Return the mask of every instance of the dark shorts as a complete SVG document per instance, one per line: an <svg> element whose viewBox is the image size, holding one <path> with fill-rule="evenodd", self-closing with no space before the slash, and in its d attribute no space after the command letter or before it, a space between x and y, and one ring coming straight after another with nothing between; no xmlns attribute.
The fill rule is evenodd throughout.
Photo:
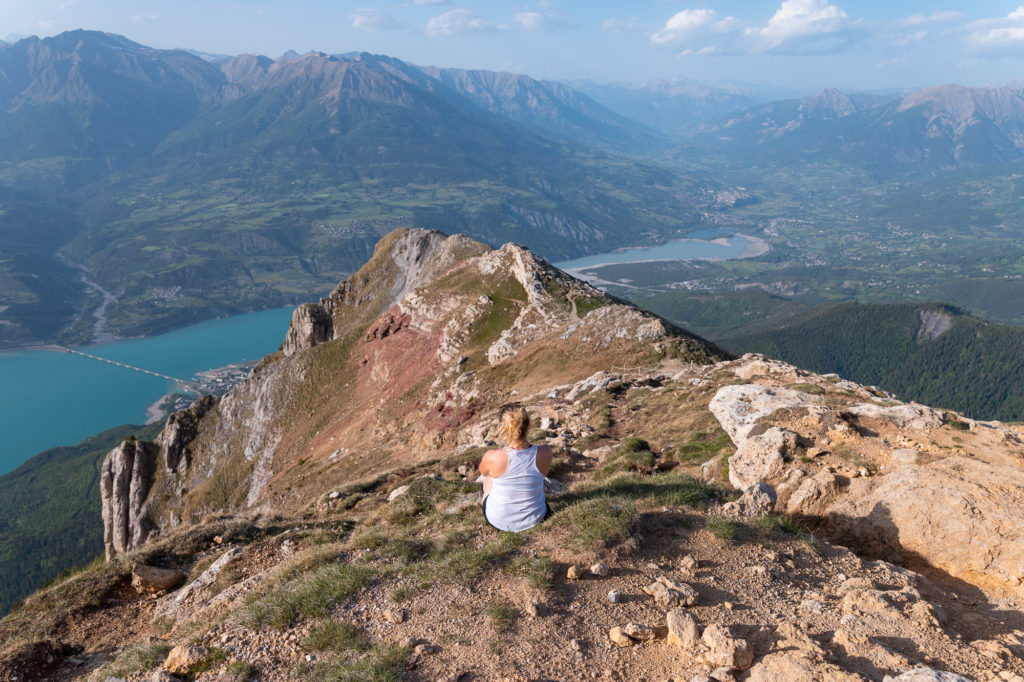
<svg viewBox="0 0 1024 682"><path fill-rule="evenodd" d="M498 530L502 530L491 524L486 515L486 509L489 496L484 499L482 505L482 510L484 518L486 523L492 527ZM548 505L546 501L546 511L544 516L539 523L544 521L552 515L552 511L549 504Z"/></svg>

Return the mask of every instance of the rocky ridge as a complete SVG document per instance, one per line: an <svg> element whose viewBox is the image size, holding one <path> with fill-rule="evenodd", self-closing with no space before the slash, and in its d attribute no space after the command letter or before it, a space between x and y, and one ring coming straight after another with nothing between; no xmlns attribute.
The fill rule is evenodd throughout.
<svg viewBox="0 0 1024 682"><path fill-rule="evenodd" d="M10 679L419 679L808 680L1024 680L1024 642L1019 541L1023 426L968 420L955 413L898 401L881 391L753 355L731 360L643 312L601 297L516 246L492 250L465 239L409 230L391 235L367 266L317 305L298 310L285 349L263 362L241 388L177 415L156 443L126 442L104 464L104 489L124 503L110 506L111 559L36 594L0 623L0 673ZM498 405L515 398L538 419L531 440L550 442L557 452L548 495L554 516L522 535L500 534L484 524L476 503L475 466L496 431ZM412 396L430 397L405 413L387 412ZM302 330L307 320L326 319L316 334ZM371 439L397 449L367 450ZM314 381L329 389L308 398Z"/></svg>

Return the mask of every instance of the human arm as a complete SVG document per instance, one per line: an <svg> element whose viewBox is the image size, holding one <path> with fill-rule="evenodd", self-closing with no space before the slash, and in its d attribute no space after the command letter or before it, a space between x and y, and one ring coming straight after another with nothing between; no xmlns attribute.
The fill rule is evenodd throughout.
<svg viewBox="0 0 1024 682"><path fill-rule="evenodd" d="M480 474L486 477L495 478L503 474L507 466L507 455L504 450L489 450L484 455L478 467Z"/></svg>
<svg viewBox="0 0 1024 682"><path fill-rule="evenodd" d="M548 445L537 445L536 465L539 472L546 476L547 476L550 470L553 459L553 453L552 448Z"/></svg>

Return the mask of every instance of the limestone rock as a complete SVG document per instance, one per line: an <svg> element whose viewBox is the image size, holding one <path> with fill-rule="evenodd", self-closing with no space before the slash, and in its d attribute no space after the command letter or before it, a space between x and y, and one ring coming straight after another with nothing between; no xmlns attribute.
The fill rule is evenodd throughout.
<svg viewBox="0 0 1024 682"><path fill-rule="evenodd" d="M385 609L382 614L385 621L392 624L400 624L404 622L406 618L406 609L398 608L396 609Z"/></svg>
<svg viewBox="0 0 1024 682"><path fill-rule="evenodd" d="M625 634L624 630L619 627L613 627L609 632L609 639L616 645L624 648L634 646L637 642Z"/></svg>
<svg viewBox="0 0 1024 682"><path fill-rule="evenodd" d="M822 508L839 489L839 479L827 469L822 469L813 476L803 480L787 501L786 508L787 513L791 515L814 513Z"/></svg>
<svg viewBox="0 0 1024 682"><path fill-rule="evenodd" d="M773 510L777 500L777 494L774 487L760 480L746 489L740 498L723 506L723 511L741 516L759 516L769 513Z"/></svg>
<svg viewBox="0 0 1024 682"><path fill-rule="evenodd" d="M903 673L897 676L885 676L882 682L973 682L971 679L954 673L939 671L925 667L920 667Z"/></svg>
<svg viewBox="0 0 1024 682"><path fill-rule="evenodd" d="M575 565L571 565L567 570L567 578L571 580L577 580L583 578L583 573L579 566Z"/></svg>
<svg viewBox="0 0 1024 682"><path fill-rule="evenodd" d="M156 441L160 449L167 473L183 474L191 464L192 453L191 444L198 434L200 422L205 415L217 405L218 399L211 395L206 395L193 402L188 408L171 414Z"/></svg>
<svg viewBox="0 0 1024 682"><path fill-rule="evenodd" d="M847 494L829 507L827 521L834 531L856 537L868 554L919 559L957 578L984 588L1010 589L1019 595L1024 581L1024 472L1021 468L989 463L970 457L951 457L929 465L906 465L887 475L870 479L870 484L859 494Z"/></svg>
<svg viewBox="0 0 1024 682"><path fill-rule="evenodd" d="M736 489L745 490L759 482L779 479L784 475L786 468L786 459L795 450L797 443L797 433L777 427L771 427L765 433L750 437L741 442L735 454L729 458L729 481Z"/></svg>
<svg viewBox="0 0 1024 682"><path fill-rule="evenodd" d="M104 544L108 561L120 554L132 551L141 547L155 527L145 512L144 505L153 483L159 451L157 444L132 439L126 440L107 454L102 465L100 484L102 517L104 525Z"/></svg>
<svg viewBox="0 0 1024 682"><path fill-rule="evenodd" d="M549 496L559 495L567 491L567 486L563 483L559 481L545 477L544 482L544 486L545 494Z"/></svg>
<svg viewBox="0 0 1024 682"><path fill-rule="evenodd" d="M699 599L699 594L692 586L669 579L663 576L659 576L658 581L643 588L646 593L652 596L657 604L664 607L675 606L694 606Z"/></svg>
<svg viewBox="0 0 1024 682"><path fill-rule="evenodd" d="M753 661L753 652L747 640L732 637L727 629L716 624L706 627L702 635L702 641L708 650L704 655L705 660L711 665L718 667L725 666L735 670L744 670L749 669Z"/></svg>
<svg viewBox="0 0 1024 682"><path fill-rule="evenodd" d="M185 575L180 571L172 569L167 569L136 563L132 570L132 585L139 593L154 593L167 591L175 587L185 580Z"/></svg>
<svg viewBox="0 0 1024 682"><path fill-rule="evenodd" d="M649 641L655 638L655 630L649 626L637 623L628 623L623 629L624 634L633 639L639 641Z"/></svg>
<svg viewBox="0 0 1024 682"><path fill-rule="evenodd" d="M764 657L749 671L748 682L821 682L825 680L829 682L866 682L866 678L854 673L842 671L836 666L825 661L820 654L802 649L783 649L771 653Z"/></svg>
<svg viewBox="0 0 1024 682"><path fill-rule="evenodd" d="M282 350L286 356L317 345L333 338L333 320L331 315L322 304L305 303L298 306L293 313L292 319L283 344Z"/></svg>
<svg viewBox="0 0 1024 682"><path fill-rule="evenodd" d="M388 497L388 502L391 503L403 495L407 493L410 489L410 485L402 485L392 490Z"/></svg>
<svg viewBox="0 0 1024 682"><path fill-rule="evenodd" d="M242 554L242 548L234 548L226 551L204 571L197 577L180 590L164 598L158 606L155 615L160 616L175 616L182 607L193 602L207 588L214 583L219 575L230 562Z"/></svg>
<svg viewBox="0 0 1024 682"><path fill-rule="evenodd" d="M209 650L205 647L198 645L188 645L185 644L173 647L167 657L163 666L164 670L172 674L179 675L184 675L188 674L202 661L208 656Z"/></svg>
<svg viewBox="0 0 1024 682"><path fill-rule="evenodd" d="M777 410L787 408L801 408L821 405L821 400L818 396L785 388L771 387L758 384L746 384L725 386L718 391L709 404L709 408L733 441L738 447L745 440L761 418L768 416Z"/></svg>
<svg viewBox="0 0 1024 682"><path fill-rule="evenodd" d="M608 565L602 562L599 562L592 565L589 570L592 575L600 577L606 577L609 573L609 569Z"/></svg>
<svg viewBox="0 0 1024 682"><path fill-rule="evenodd" d="M846 408L845 412L858 417L890 420L896 427L925 431L937 428L946 422L942 412L926 406L914 404L900 404L893 406L881 406L869 403L865 403Z"/></svg>
<svg viewBox="0 0 1024 682"><path fill-rule="evenodd" d="M667 643L689 650L695 649L701 640L698 621L687 610L680 608L674 608L666 614L666 621L668 629Z"/></svg>
<svg viewBox="0 0 1024 682"><path fill-rule="evenodd" d="M607 594L609 602L614 603L620 603L622 600L622 595L620 591L616 589L613 589Z"/></svg>

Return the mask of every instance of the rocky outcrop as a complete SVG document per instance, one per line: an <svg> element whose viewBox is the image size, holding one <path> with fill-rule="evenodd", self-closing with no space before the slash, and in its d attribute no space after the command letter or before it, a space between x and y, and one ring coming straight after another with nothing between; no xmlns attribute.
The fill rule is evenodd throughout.
<svg viewBox="0 0 1024 682"><path fill-rule="evenodd" d="M333 320L329 312L320 304L305 303L297 307L293 314L291 322L281 349L285 355L291 355L300 351L333 339Z"/></svg>
<svg viewBox="0 0 1024 682"><path fill-rule="evenodd" d="M829 523L840 532L854 533L864 544L865 550L878 556L892 556L912 565L923 561L969 583L989 587L1011 586L1019 592L1024 584L1024 471L995 465L967 457L952 457L927 466L907 465L883 477L853 482L850 492L827 510Z"/></svg>
<svg viewBox="0 0 1024 682"><path fill-rule="evenodd" d="M771 427L765 433L750 437L741 442L735 455L729 458L729 481L736 489L745 490L759 482L780 479L786 472L786 463L796 449L798 436L794 432L777 427Z"/></svg>
<svg viewBox="0 0 1024 682"><path fill-rule="evenodd" d="M102 515L104 526L104 544L108 561L115 556L141 547L149 536L153 526L146 515L145 504L154 480L160 447L153 443L131 439L125 441L107 455L102 465L100 482Z"/></svg>
<svg viewBox="0 0 1024 682"><path fill-rule="evenodd" d="M758 421L771 415L780 410L816 407L822 402L818 396L786 388L755 384L725 386L719 390L711 401L709 408L736 445L740 447L757 425Z"/></svg>
<svg viewBox="0 0 1024 682"><path fill-rule="evenodd" d="M202 417L216 405L218 399L213 396L208 395L197 400L187 408L170 415L164 428L159 435L157 440L167 472L181 474L189 467L192 453L191 444L197 435Z"/></svg>

